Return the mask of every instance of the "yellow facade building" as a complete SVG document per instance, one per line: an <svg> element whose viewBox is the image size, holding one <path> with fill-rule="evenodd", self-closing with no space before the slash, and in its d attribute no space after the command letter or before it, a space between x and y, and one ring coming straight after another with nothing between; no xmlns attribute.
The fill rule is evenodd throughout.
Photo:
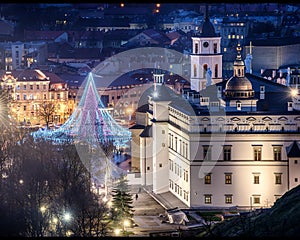
<svg viewBox="0 0 300 240"><path fill-rule="evenodd" d="M22 125L33 126L38 125L43 127L46 123L44 117L41 116L41 109L44 104L49 104L53 107L53 111L49 112L50 117L48 122L51 124L62 124L69 116L72 113L73 109L72 105L68 102L68 88L66 82L58 77L56 74L48 72L43 72L39 70L26 69L24 70L0 71L0 85L2 90L7 90L9 95L8 102L9 113L12 119L17 123Z"/></svg>

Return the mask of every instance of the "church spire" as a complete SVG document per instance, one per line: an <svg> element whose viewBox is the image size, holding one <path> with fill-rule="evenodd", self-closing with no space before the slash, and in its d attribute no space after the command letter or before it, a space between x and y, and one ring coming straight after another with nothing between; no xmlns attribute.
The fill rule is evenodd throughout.
<svg viewBox="0 0 300 240"><path fill-rule="evenodd" d="M204 17L205 21L209 21L209 16L208 9L208 5L209 4L205 3L205 13Z"/></svg>

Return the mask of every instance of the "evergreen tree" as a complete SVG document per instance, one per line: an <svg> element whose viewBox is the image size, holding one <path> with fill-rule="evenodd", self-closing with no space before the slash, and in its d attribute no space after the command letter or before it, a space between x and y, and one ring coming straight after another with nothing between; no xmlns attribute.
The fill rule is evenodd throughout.
<svg viewBox="0 0 300 240"><path fill-rule="evenodd" d="M133 216L133 212L134 212L132 204L133 202L133 197L130 191L127 178L126 179L125 175L121 175L118 181L116 182L114 187L112 191L112 216L116 226L123 228L124 219L125 220L131 220Z"/></svg>

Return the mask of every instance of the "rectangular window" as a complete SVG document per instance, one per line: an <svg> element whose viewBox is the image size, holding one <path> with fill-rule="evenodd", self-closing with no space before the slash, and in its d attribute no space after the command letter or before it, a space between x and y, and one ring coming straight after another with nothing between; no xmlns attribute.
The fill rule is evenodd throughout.
<svg viewBox="0 0 300 240"><path fill-rule="evenodd" d="M148 165L147 170L150 170L150 167Z"/></svg>
<svg viewBox="0 0 300 240"><path fill-rule="evenodd" d="M259 184L259 175L254 175L254 184Z"/></svg>
<svg viewBox="0 0 300 240"><path fill-rule="evenodd" d="M281 161L281 148L283 147L279 146L273 146L273 152L274 160L277 161Z"/></svg>
<svg viewBox="0 0 300 240"><path fill-rule="evenodd" d="M225 197L225 203L228 204L232 204L232 195L230 194L226 194Z"/></svg>
<svg viewBox="0 0 300 240"><path fill-rule="evenodd" d="M281 196L282 195L274 195L275 201L277 201Z"/></svg>
<svg viewBox="0 0 300 240"><path fill-rule="evenodd" d="M210 194L205 194L204 197L204 203L207 204L211 204L212 202L212 195Z"/></svg>
<svg viewBox="0 0 300 240"><path fill-rule="evenodd" d="M48 99L47 98L46 94L44 94L44 100Z"/></svg>
<svg viewBox="0 0 300 240"><path fill-rule="evenodd" d="M185 181L188 182L188 177L189 179L188 174L188 170L186 170L185 173Z"/></svg>
<svg viewBox="0 0 300 240"><path fill-rule="evenodd" d="M209 145L205 145L204 147L203 145L203 160L211 160L211 148L213 148Z"/></svg>
<svg viewBox="0 0 300 240"><path fill-rule="evenodd" d="M253 203L256 204L260 204L260 196L253 196Z"/></svg>
<svg viewBox="0 0 300 240"><path fill-rule="evenodd" d="M232 184L232 173L225 173L225 184Z"/></svg>
<svg viewBox="0 0 300 240"><path fill-rule="evenodd" d="M46 90L46 85L43 85L43 90Z"/></svg>
<svg viewBox="0 0 300 240"><path fill-rule="evenodd" d="M25 100L27 100L27 95L25 93L23 96L24 101Z"/></svg>
<svg viewBox="0 0 300 240"><path fill-rule="evenodd" d="M282 184L282 173L275 173L275 184Z"/></svg>
<svg viewBox="0 0 300 240"><path fill-rule="evenodd" d="M30 85L30 90L33 90L33 85Z"/></svg>
<svg viewBox="0 0 300 240"><path fill-rule="evenodd" d="M26 85L23 85L23 89L26 90Z"/></svg>
<svg viewBox="0 0 300 240"><path fill-rule="evenodd" d="M198 43L195 43L195 54L198 54Z"/></svg>
<svg viewBox="0 0 300 240"><path fill-rule="evenodd" d="M254 153L254 161L261 161L262 153L262 147L260 146L255 146L253 147Z"/></svg>
<svg viewBox="0 0 300 240"><path fill-rule="evenodd" d="M223 146L223 160L226 161L230 161L231 159L231 146Z"/></svg>
<svg viewBox="0 0 300 240"><path fill-rule="evenodd" d="M216 55L217 51L217 43L214 43L214 52Z"/></svg>
<svg viewBox="0 0 300 240"><path fill-rule="evenodd" d="M211 174L209 173L210 174L206 174L205 177L205 184L211 184Z"/></svg>
<svg viewBox="0 0 300 240"><path fill-rule="evenodd" d="M57 99L60 99L60 94L57 94Z"/></svg>
<svg viewBox="0 0 300 240"><path fill-rule="evenodd" d="M298 178L295 178L295 182L298 182Z"/></svg>
<svg viewBox="0 0 300 240"><path fill-rule="evenodd" d="M39 85L36 85L36 89L39 90Z"/></svg>

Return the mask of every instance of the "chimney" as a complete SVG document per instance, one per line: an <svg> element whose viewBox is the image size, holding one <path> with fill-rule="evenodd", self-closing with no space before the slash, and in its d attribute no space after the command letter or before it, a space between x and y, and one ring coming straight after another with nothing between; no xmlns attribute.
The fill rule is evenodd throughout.
<svg viewBox="0 0 300 240"><path fill-rule="evenodd" d="M263 75L264 71L263 67L262 69L261 67L260 74Z"/></svg>

